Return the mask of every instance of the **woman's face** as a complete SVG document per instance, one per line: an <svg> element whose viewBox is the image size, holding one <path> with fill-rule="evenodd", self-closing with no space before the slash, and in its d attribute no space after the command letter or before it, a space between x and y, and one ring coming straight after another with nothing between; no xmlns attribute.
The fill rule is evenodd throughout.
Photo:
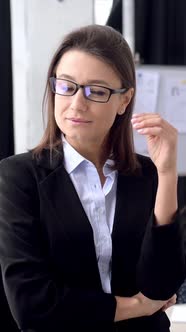
<svg viewBox="0 0 186 332"><path fill-rule="evenodd" d="M72 96L63 96L56 94L55 97L55 119L58 126L63 133L64 133L67 140L73 147L79 144L87 145L96 144L100 145L109 132L110 129L117 115L124 111L130 100L129 96L131 93L130 91L124 94L116 94L112 95L107 103L100 103L89 100L84 97L82 87ZM56 72L56 77L70 80L81 85L95 84L113 89L117 89L122 88L120 79L112 68L112 67L96 57L82 51L76 50L70 50L63 55L58 65Z"/></svg>

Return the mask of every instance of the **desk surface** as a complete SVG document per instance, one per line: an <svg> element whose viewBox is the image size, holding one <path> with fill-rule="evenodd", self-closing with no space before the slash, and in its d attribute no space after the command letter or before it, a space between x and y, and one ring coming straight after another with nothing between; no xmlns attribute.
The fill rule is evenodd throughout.
<svg viewBox="0 0 186 332"><path fill-rule="evenodd" d="M171 322L171 326L170 331L173 332L186 332L186 304L178 304L171 307L166 311L169 318Z"/></svg>
<svg viewBox="0 0 186 332"><path fill-rule="evenodd" d="M186 332L186 323L171 323L171 325L170 332Z"/></svg>

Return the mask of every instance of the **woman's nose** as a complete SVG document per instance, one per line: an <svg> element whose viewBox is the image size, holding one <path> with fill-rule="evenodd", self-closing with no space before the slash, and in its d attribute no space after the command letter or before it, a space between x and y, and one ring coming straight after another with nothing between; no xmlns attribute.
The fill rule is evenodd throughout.
<svg viewBox="0 0 186 332"><path fill-rule="evenodd" d="M70 98L72 98L71 107L72 108L74 109L86 111L87 109L87 100L84 96L82 87L81 89L80 87L77 92Z"/></svg>

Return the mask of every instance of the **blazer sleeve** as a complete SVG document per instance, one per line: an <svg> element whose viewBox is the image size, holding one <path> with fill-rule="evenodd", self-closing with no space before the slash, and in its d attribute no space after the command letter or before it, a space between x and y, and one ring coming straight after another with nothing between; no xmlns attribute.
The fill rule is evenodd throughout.
<svg viewBox="0 0 186 332"><path fill-rule="evenodd" d="M92 322L93 325L99 322L106 324L111 324L114 320L116 305L116 301L114 296L103 292L90 289L69 289L62 283L59 285L53 280L51 268L49 264L49 255L43 243L40 220L39 219L39 198L36 179L33 166L31 162L24 161L15 156L4 160L0 164L0 261L5 291L12 314L20 329L24 330L29 329L33 329L39 331L53 331L62 330L66 323L68 324Z"/></svg>
<svg viewBox="0 0 186 332"><path fill-rule="evenodd" d="M172 221L169 225L158 226L155 221L154 211L152 211L143 240L139 262L137 268L137 284L142 293L149 298L165 300L169 298L178 291L186 276L186 261L184 251L184 245L183 230L179 211L177 211ZM156 195L157 181L157 177L154 177L154 198Z"/></svg>

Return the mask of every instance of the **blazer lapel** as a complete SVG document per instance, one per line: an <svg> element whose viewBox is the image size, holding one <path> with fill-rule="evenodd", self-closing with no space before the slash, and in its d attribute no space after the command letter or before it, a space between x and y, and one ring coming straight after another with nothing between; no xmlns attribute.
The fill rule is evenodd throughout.
<svg viewBox="0 0 186 332"><path fill-rule="evenodd" d="M61 156L49 163L47 156L38 163L50 169L50 173L40 184L40 189L42 193L46 198L48 204L52 206L53 213L56 217L56 220L59 226L65 233L65 235L68 240L70 250L73 254L73 258L81 258L82 266L79 266L79 269L87 269L93 280L94 280L101 285L96 256L93 235L93 230L76 191L70 178L63 165L63 160ZM45 158L48 160L45 164Z"/></svg>

